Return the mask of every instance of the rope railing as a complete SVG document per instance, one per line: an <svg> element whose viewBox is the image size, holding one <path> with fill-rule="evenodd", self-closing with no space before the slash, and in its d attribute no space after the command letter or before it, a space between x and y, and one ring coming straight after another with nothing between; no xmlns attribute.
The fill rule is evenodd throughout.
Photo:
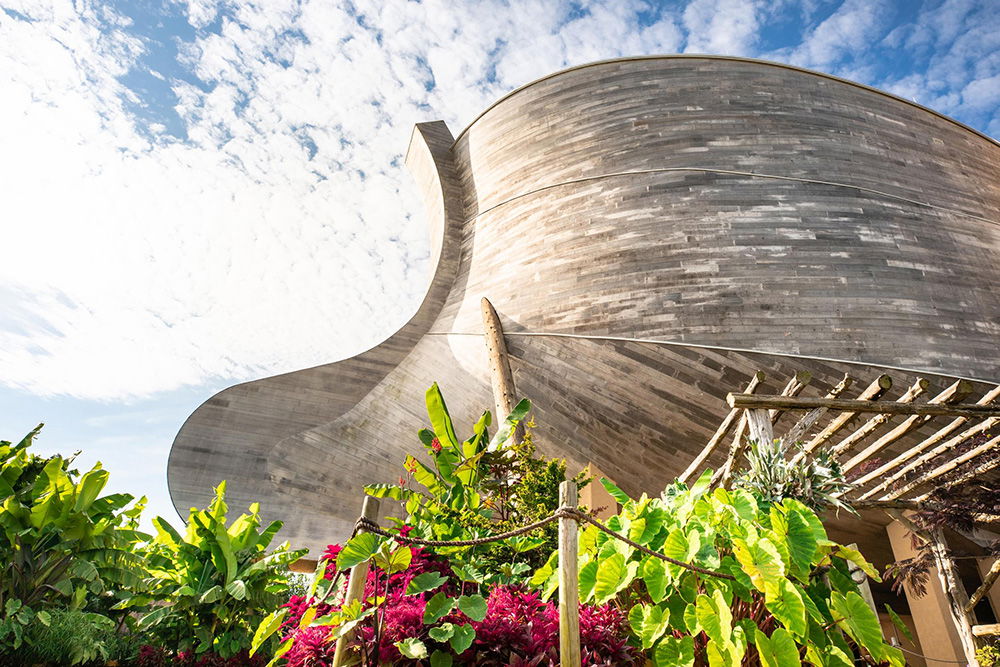
<svg viewBox="0 0 1000 667"><path fill-rule="evenodd" d="M618 533L577 507L577 486L571 481L565 481L560 486L559 508L549 516L529 524L501 533L463 540L433 540L390 533L378 524L378 500L366 496L361 516L356 521L352 535L368 532L408 545L431 547L469 547L498 542L529 533L554 522L559 522L558 563L560 636L560 664L564 667L581 667L579 620L578 558L577 553L579 524L585 523L649 556L702 575L735 581L734 575L700 567L668 556L648 548ZM368 560L351 569L343 604L361 600L365 583L368 571ZM352 635L348 632L338 641L333 667L344 667L346 656L344 649Z"/></svg>
<svg viewBox="0 0 1000 667"><path fill-rule="evenodd" d="M616 532L588 514L574 507L564 506L557 509L552 515L522 527L494 535L462 540L431 540L394 534L383 529L373 520L361 516L356 523L356 528L407 544L430 547L471 547L497 542L520 536L541 528L550 523L566 518L592 525L599 530L647 555L700 574L727 580L735 580L732 575L722 572L714 571L675 559L648 548Z"/></svg>

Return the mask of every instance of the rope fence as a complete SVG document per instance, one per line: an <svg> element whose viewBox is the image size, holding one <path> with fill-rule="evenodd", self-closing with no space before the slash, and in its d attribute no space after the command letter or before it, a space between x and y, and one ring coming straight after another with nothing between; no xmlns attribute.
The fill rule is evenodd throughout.
<svg viewBox="0 0 1000 667"><path fill-rule="evenodd" d="M578 618L579 607L577 543L579 524L583 523L595 526L598 530L644 554L699 574L727 580L735 580L734 576L681 561L650 549L618 533L576 507L577 484L567 481L560 485L560 507L551 515L527 525L502 533L464 540L434 540L398 535L383 529L378 522L378 500L366 496L361 516L356 521L352 535L368 532L393 540L402 544L429 547L470 547L499 542L532 532L554 522L559 522L559 564L560 664L564 667L581 667ZM361 599L368 570L368 561L351 568L344 604ZM347 643L346 636L338 642L338 649L334 658L333 667L341 667L345 658L342 649Z"/></svg>
<svg viewBox="0 0 1000 667"><path fill-rule="evenodd" d="M678 560L652 550L616 532L588 514L574 507L564 506L558 509L550 516L530 524L499 534L464 540L429 540L420 538L406 537L386 531L375 522L362 516L356 521L356 529L361 529L402 543L428 547L472 547L502 541L529 533L561 519L568 518L595 526L597 529L645 554L700 574L734 581L733 575L711 570Z"/></svg>

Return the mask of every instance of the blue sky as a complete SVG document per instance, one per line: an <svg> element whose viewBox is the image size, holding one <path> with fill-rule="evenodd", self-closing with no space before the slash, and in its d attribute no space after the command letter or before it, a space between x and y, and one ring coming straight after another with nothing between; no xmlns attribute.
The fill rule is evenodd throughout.
<svg viewBox="0 0 1000 667"><path fill-rule="evenodd" d="M39 445L44 452L82 450L81 463L103 460L116 488L149 494L151 511L172 517L164 484L168 446L186 416L209 395L230 384L351 356L393 332L416 306L427 280L427 234L401 160L413 123L444 118L456 132L492 101L520 84L568 66L611 57L676 52L750 56L786 62L856 80L919 102L997 138L1000 134L1000 4L994 0L682 0L675 2L457 2L185 1L43 2L0 0L0 181L4 186L3 241L0 245L0 438L17 439L41 420L48 424Z"/></svg>

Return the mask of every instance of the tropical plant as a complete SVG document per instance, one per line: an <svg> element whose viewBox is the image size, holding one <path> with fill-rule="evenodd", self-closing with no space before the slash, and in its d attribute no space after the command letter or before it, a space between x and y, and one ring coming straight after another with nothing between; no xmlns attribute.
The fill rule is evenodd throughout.
<svg viewBox="0 0 1000 667"><path fill-rule="evenodd" d="M759 498L768 502L777 502L787 498L795 498L813 510L820 511L830 506L855 513L853 509L838 497L854 487L846 480L841 466L828 449L819 449L810 456L788 457L789 446L778 438L769 443L750 442L746 454L746 468L736 476L733 486L746 489Z"/></svg>
<svg viewBox="0 0 1000 667"><path fill-rule="evenodd" d="M109 475L99 464L82 476L70 467L73 459L56 455L45 459L30 453L29 448L42 427L40 425L15 445L0 440L0 610L0 619L8 619L12 601L20 602L15 613L22 616L30 610L39 611L52 608L80 609L95 596L108 595L111 588L134 587L140 585L141 560L134 553L136 543L149 537L135 528L146 499L134 503L131 495L119 493L101 496Z"/></svg>
<svg viewBox="0 0 1000 667"><path fill-rule="evenodd" d="M404 462L405 477L400 477L398 484L374 484L364 487L369 495L401 501L403 516L389 518L397 526L406 526L412 536L436 540L463 540L505 532L549 516L558 508L558 486L566 477L566 462L536 456L530 421L522 439L515 438L516 429L531 410L528 399L521 400L499 426L495 435L490 438L491 412L485 411L473 427L472 436L460 441L438 384L434 384L425 393L426 406L431 428L420 429L418 437L424 448L427 463L413 456L407 456ZM517 583L544 561L544 555L556 545L557 527L551 524L533 534L483 546L439 549L439 553L447 554L456 573L465 580L480 584ZM575 480L582 488L588 481L580 474Z"/></svg>
<svg viewBox="0 0 1000 667"><path fill-rule="evenodd" d="M877 580L878 574L857 550L831 542L815 512L797 499L758 498L745 488L710 490L710 472L690 488L680 482L667 487L660 497L632 499L607 480L600 480L622 506L621 512L607 522L609 528L633 541L673 559L722 576L700 572L645 554L589 525L580 534L580 599L598 604L612 603L629 608L628 621L634 640L657 665L735 665L796 666L804 660L818 667L850 667L859 658L867 664L889 663L896 667L904 664L901 652L884 641L877 616L861 597L850 575L851 562ZM547 597L556 591L558 582L554 556L531 580Z"/></svg>
<svg viewBox="0 0 1000 667"><path fill-rule="evenodd" d="M259 505L255 503L227 527L227 506L225 502L225 481L215 489L215 498L206 510L192 509L183 535L159 516L153 520L157 533L143 554L148 574L143 592L128 595L115 607L119 609L146 610L136 626L139 631L151 633L163 645L181 652L190 651L197 655L213 653L223 658L229 658L250 647L254 629L262 617L287 599L287 566L305 554L306 550L291 551L286 542L269 552L268 547L282 524L276 520L262 530Z"/></svg>

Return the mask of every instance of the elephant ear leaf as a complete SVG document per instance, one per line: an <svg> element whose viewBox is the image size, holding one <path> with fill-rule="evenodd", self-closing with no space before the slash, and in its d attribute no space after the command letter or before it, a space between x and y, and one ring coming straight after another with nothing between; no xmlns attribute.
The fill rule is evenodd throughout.
<svg viewBox="0 0 1000 667"><path fill-rule="evenodd" d="M791 636L785 629L777 628L769 638L758 629L755 629L755 640L760 658L763 667L799 667L801 663L798 648Z"/></svg>
<svg viewBox="0 0 1000 667"><path fill-rule="evenodd" d="M838 625L860 645L867 650L877 660L882 660L886 646L883 641L880 623L876 615L860 595L852 591L845 596L834 590L831 594L831 607L835 617L839 617Z"/></svg>

